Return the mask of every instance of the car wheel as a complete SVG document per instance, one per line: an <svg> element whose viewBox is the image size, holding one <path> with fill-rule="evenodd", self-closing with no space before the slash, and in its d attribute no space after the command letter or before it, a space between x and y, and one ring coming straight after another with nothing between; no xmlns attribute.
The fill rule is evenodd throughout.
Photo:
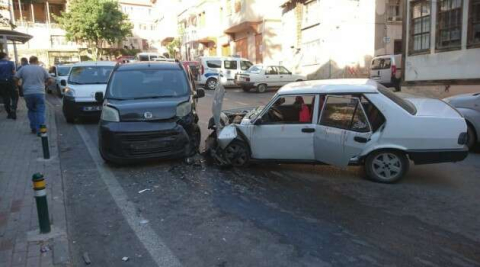
<svg viewBox="0 0 480 267"><path fill-rule="evenodd" d="M303 80L302 79L298 79L298 80L295 81L297 82L302 82Z"/></svg>
<svg viewBox="0 0 480 267"><path fill-rule="evenodd" d="M367 158L365 162L365 169L368 177L372 180L376 182L385 183L393 183L398 181L405 175L408 170L409 166L409 162L406 156L403 152L392 150L382 150L380 151L376 151L370 154Z"/></svg>
<svg viewBox="0 0 480 267"><path fill-rule="evenodd" d="M242 87L242 90L245 92L249 92L251 88L249 87Z"/></svg>
<svg viewBox="0 0 480 267"><path fill-rule="evenodd" d="M228 162L229 163L235 167L240 167L248 165L250 159L250 155L248 147L245 143L245 142L237 140L233 140L225 149L224 152L224 157Z"/></svg>
<svg viewBox="0 0 480 267"><path fill-rule="evenodd" d="M474 147L476 143L477 139L477 137L473 128L471 127L473 126L468 125L467 128L467 142L466 144L470 151L471 150L474 148Z"/></svg>
<svg viewBox="0 0 480 267"><path fill-rule="evenodd" d="M267 91L267 85L265 84L259 84L257 87L257 92L259 93L263 93Z"/></svg>
<svg viewBox="0 0 480 267"><path fill-rule="evenodd" d="M207 80L206 83L206 89L213 90L215 90L217 85L217 80L213 78L211 78Z"/></svg>
<svg viewBox="0 0 480 267"><path fill-rule="evenodd" d="M65 106L63 108L63 114L65 118L66 122L70 124L70 123L74 123L75 121L75 117L70 114L66 111Z"/></svg>

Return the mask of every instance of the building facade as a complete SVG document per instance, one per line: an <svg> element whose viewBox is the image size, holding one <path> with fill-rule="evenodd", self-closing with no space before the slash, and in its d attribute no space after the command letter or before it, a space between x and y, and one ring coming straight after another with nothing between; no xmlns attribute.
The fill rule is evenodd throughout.
<svg viewBox="0 0 480 267"><path fill-rule="evenodd" d="M402 27L403 11L402 0L315 0L311 1L305 0L291 0L282 2L282 31L283 64L292 70L304 74L310 79L346 78L351 77L368 77L371 58L378 55L393 54L399 54L402 50Z"/></svg>

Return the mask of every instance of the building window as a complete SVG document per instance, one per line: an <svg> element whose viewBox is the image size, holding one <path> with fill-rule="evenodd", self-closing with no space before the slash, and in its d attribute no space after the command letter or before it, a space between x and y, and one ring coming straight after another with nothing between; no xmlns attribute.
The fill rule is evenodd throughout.
<svg viewBox="0 0 480 267"><path fill-rule="evenodd" d="M401 1L399 0L390 0L388 1L387 12L387 20L390 22L401 21L402 19L401 5Z"/></svg>
<svg viewBox="0 0 480 267"><path fill-rule="evenodd" d="M437 49L450 48L460 48L461 44L462 20L462 0L438 0L437 17Z"/></svg>
<svg viewBox="0 0 480 267"><path fill-rule="evenodd" d="M468 42L469 46L480 46L480 0L470 0L469 15L469 25Z"/></svg>
<svg viewBox="0 0 480 267"><path fill-rule="evenodd" d="M319 23L320 16L319 15L319 2L317 1L311 1L307 3L306 3L303 10L303 15L302 28L305 28L316 24Z"/></svg>
<svg viewBox="0 0 480 267"><path fill-rule="evenodd" d="M426 0L421 0L419 1L411 2L411 17L410 42L410 53L416 53L428 51L430 48L430 40L431 20L431 16L430 12L431 10L430 1Z"/></svg>

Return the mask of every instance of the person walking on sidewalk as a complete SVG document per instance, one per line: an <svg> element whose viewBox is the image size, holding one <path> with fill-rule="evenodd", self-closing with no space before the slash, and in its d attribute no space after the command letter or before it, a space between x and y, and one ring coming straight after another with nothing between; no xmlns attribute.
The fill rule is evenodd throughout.
<svg viewBox="0 0 480 267"><path fill-rule="evenodd" d="M16 120L16 112L18 100L18 94L13 78L15 74L15 67L13 62L8 60L7 54L3 52L0 52L0 93L2 94L4 106L7 113L7 118Z"/></svg>
<svg viewBox="0 0 480 267"><path fill-rule="evenodd" d="M23 93L27 108L28 108L28 117L30 122L31 133L38 133L40 126L45 123L45 84L49 85L53 82L50 76L45 69L38 65L39 64L37 56L31 56L29 60L30 64L24 66L15 74L15 78L22 80Z"/></svg>

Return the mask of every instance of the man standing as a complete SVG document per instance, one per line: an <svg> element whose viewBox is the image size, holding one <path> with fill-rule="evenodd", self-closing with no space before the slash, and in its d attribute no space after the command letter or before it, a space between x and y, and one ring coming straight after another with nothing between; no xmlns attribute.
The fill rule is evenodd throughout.
<svg viewBox="0 0 480 267"><path fill-rule="evenodd" d="M15 67L13 62L8 60L6 53L0 51L0 92L3 97L3 101L5 109L8 115L7 118L16 120L16 111L18 100L18 94L14 82L13 78L15 74Z"/></svg>
<svg viewBox="0 0 480 267"><path fill-rule="evenodd" d="M15 75L16 78L22 80L23 93L28 110L28 117L30 122L31 133L38 133L41 125L45 124L45 83L51 84L52 80L46 70L39 66L38 58L35 56L31 56L29 60L30 64L22 67Z"/></svg>

